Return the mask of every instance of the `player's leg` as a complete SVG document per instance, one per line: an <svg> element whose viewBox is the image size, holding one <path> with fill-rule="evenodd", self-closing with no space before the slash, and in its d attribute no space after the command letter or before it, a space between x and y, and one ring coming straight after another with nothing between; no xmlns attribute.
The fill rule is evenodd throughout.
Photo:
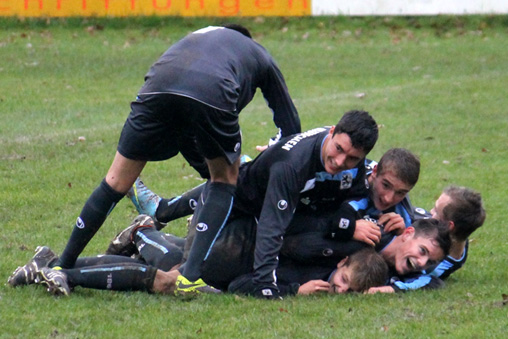
<svg viewBox="0 0 508 339"><path fill-rule="evenodd" d="M145 214L154 218L156 228L160 230L165 224L173 220L193 214L196 208L198 200L205 187L205 183L201 184L179 196L173 197L168 199L161 197L152 191L138 178L127 194L127 195L133 203L139 214Z"/></svg>
<svg viewBox="0 0 508 339"><path fill-rule="evenodd" d="M77 220L65 249L59 259L56 265L65 268L69 268L73 266L77 258L101 226L118 201L120 201L142 171L146 161L134 160L129 159L117 152L115 157L106 177L87 200Z"/></svg>
<svg viewBox="0 0 508 339"><path fill-rule="evenodd" d="M237 113L217 110L200 104L192 105L198 119L194 127L195 139L200 151L204 156L210 173L210 179L202 196L203 204L199 205L192 219L191 228L195 228L195 235L187 259L182 270L182 274L188 282L197 280L201 275L200 269L221 229L225 226L228 217L232 210L240 161L241 147L241 133Z"/></svg>
<svg viewBox="0 0 508 339"><path fill-rule="evenodd" d="M43 268L39 274L37 282L48 286L48 291L53 294L59 294L68 295L73 287L78 286L96 289L123 291L132 291L136 290L143 291L152 291L153 284L157 270L156 268L138 263L119 263L117 264L101 265L70 269L56 270L48 268Z"/></svg>
<svg viewBox="0 0 508 339"><path fill-rule="evenodd" d="M139 228L133 237L141 257L150 265L158 268L164 271L168 271L177 265L181 263L183 255L183 248L169 242L164 234L153 227L142 227L144 228Z"/></svg>
<svg viewBox="0 0 508 339"><path fill-rule="evenodd" d="M189 281L194 281L200 278L201 274L200 270L201 266L220 231L225 225L228 217L232 210L234 198L234 193L236 189L236 181L238 176L239 158L232 164L230 165L225 158L220 157L215 159L207 160L209 166L211 177L211 181L207 186L203 207L192 221L191 228L195 226L196 232L188 257L181 274Z"/></svg>

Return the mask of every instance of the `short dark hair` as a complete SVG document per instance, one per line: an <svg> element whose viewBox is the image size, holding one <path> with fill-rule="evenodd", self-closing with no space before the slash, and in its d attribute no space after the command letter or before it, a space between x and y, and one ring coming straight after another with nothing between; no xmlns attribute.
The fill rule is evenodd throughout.
<svg viewBox="0 0 508 339"><path fill-rule="evenodd" d="M419 158L407 149L403 148L391 148L380 159L377 166L377 172L379 176L386 171L393 171L396 177L408 185L413 186L416 184L419 178L420 168L420 162Z"/></svg>
<svg viewBox="0 0 508 339"><path fill-rule="evenodd" d="M372 248L365 248L351 255L346 259L345 266L351 266L352 270L350 284L351 291L362 292L367 290L372 287L381 286L385 285L388 280L388 265L381 255Z"/></svg>
<svg viewBox="0 0 508 339"><path fill-rule="evenodd" d="M424 237L429 239L433 239L443 251L445 256L449 254L451 243L449 228L446 222L431 218L426 219L420 219L415 221L412 225L415 230L415 237Z"/></svg>
<svg viewBox="0 0 508 339"><path fill-rule="evenodd" d="M350 137L352 145L355 148L363 150L366 154L370 152L374 146L378 138L378 127L376 122L368 112L359 110L353 110L345 113L335 127L334 134L346 133Z"/></svg>
<svg viewBox="0 0 508 339"><path fill-rule="evenodd" d="M443 193L450 197L450 201L443 209L442 213L445 221L452 221L455 227L451 232L452 237L453 237L460 241L464 241L477 229L482 226L486 218L486 212L483 206L481 194L469 188L451 185L443 190Z"/></svg>
<svg viewBox="0 0 508 339"><path fill-rule="evenodd" d="M252 36L249 30L245 27L241 25L232 23L227 23L229 24L224 24L223 27L237 31L243 34L243 35L252 39Z"/></svg>

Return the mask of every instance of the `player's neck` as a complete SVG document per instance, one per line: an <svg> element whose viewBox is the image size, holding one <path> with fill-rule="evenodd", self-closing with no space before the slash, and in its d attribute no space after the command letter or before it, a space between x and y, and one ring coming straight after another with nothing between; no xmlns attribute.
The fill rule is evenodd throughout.
<svg viewBox="0 0 508 339"><path fill-rule="evenodd" d="M457 260L461 258L465 249L466 241L461 241L453 240L452 243L449 254L452 258L457 259Z"/></svg>
<svg viewBox="0 0 508 339"><path fill-rule="evenodd" d="M380 253L389 266L394 267L395 265L395 253L399 246L400 239L401 238L396 236Z"/></svg>

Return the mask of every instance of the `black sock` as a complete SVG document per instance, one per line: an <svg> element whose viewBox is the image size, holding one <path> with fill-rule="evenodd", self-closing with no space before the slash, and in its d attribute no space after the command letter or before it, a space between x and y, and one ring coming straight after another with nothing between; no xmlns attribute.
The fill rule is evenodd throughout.
<svg viewBox="0 0 508 339"><path fill-rule="evenodd" d="M232 208L236 186L222 183L213 182L209 184L204 204L197 217L193 219L192 225L196 225L196 230L195 235L187 260L183 269L182 275L192 282L201 277L201 266L214 242L219 233L226 223Z"/></svg>
<svg viewBox="0 0 508 339"><path fill-rule="evenodd" d="M132 263L147 264L142 260L133 258L119 255L100 255L92 257L79 257L75 263L74 268L79 268L91 266L106 265L113 264L128 263Z"/></svg>
<svg viewBox="0 0 508 339"><path fill-rule="evenodd" d="M84 206L71 234L65 249L59 259L57 265L63 268L69 268L73 266L77 258L101 226L109 213L113 209L117 202L123 198L124 194L115 191L103 180L88 199Z"/></svg>
<svg viewBox="0 0 508 339"><path fill-rule="evenodd" d="M158 268L164 271L168 271L176 265L181 263L183 255L183 249L167 241L165 235L161 232L151 227L141 227L136 233L134 240L140 254L147 264Z"/></svg>
<svg viewBox="0 0 508 339"><path fill-rule="evenodd" d="M151 291L152 289L157 269L153 267L145 265L133 263L124 263L120 264L102 265L71 269L66 269L62 271L67 275L69 286L79 286L87 288L122 291Z"/></svg>
<svg viewBox="0 0 508 339"><path fill-rule="evenodd" d="M206 185L204 183L186 192L180 196L169 199L165 199L163 198L160 202L155 214L157 221L165 223L169 222L173 220L193 214L198 202L200 196L204 189Z"/></svg>

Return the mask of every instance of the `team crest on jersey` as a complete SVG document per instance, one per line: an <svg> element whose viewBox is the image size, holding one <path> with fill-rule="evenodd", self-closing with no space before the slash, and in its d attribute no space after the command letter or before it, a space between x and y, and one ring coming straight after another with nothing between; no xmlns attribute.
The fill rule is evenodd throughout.
<svg viewBox="0 0 508 339"><path fill-rule="evenodd" d="M196 226L196 230L199 232L203 232L207 231L208 227L207 224L203 223L198 223Z"/></svg>
<svg viewBox="0 0 508 339"><path fill-rule="evenodd" d="M264 289L261 291L263 296L273 296L273 294L271 290L269 289Z"/></svg>
<svg viewBox="0 0 508 339"><path fill-rule="evenodd" d="M194 199L190 199L189 202L189 206L192 210L196 210L195 209L197 206L197 201Z"/></svg>
<svg viewBox="0 0 508 339"><path fill-rule="evenodd" d="M348 220L350 219L342 218L341 218L339 222L339 228L344 229L348 229L350 221Z"/></svg>
<svg viewBox="0 0 508 339"><path fill-rule="evenodd" d="M353 178L352 173L348 172L343 173L340 184L340 189L342 190L351 188L353 180Z"/></svg>
<svg viewBox="0 0 508 339"><path fill-rule="evenodd" d="M236 143L234 147L234 151L235 153L238 152L241 146L242 145L238 142L239 143Z"/></svg>
<svg viewBox="0 0 508 339"><path fill-rule="evenodd" d="M81 217L78 217L76 223L76 227L80 229L84 229L85 228L85 224Z"/></svg>
<svg viewBox="0 0 508 339"><path fill-rule="evenodd" d="M277 206L280 210L284 210L287 209L288 205L287 201L285 200L280 200L277 205Z"/></svg>
<svg viewBox="0 0 508 339"><path fill-rule="evenodd" d="M329 248L325 248L327 249L324 249L322 253L324 255L322 256L328 257L332 255L333 254L333 250Z"/></svg>
<svg viewBox="0 0 508 339"><path fill-rule="evenodd" d="M426 211L422 208L418 207L419 208L415 208L415 212L421 215L426 215Z"/></svg>

